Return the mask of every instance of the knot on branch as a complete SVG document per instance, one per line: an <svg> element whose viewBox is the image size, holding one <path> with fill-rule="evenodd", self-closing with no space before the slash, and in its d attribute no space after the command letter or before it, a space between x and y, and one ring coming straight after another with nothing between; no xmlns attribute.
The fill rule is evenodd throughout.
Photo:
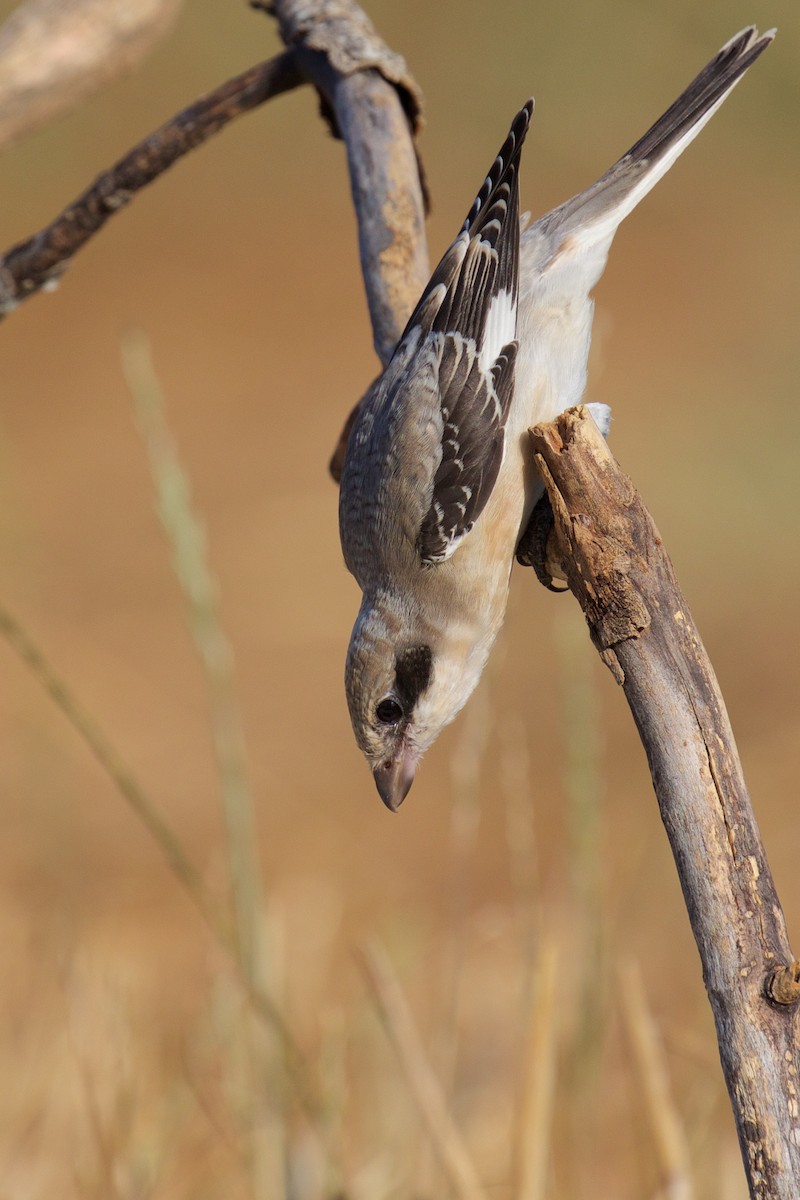
<svg viewBox="0 0 800 1200"><path fill-rule="evenodd" d="M800 1000L800 962L794 960L788 965L782 965L774 969L767 975L764 985L764 992L767 998L777 1005L786 1006L795 1006Z"/></svg>

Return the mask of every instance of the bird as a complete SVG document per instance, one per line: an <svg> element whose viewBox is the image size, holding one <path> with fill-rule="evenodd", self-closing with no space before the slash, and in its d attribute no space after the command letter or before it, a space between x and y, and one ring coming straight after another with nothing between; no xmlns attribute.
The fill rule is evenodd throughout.
<svg viewBox="0 0 800 1200"><path fill-rule="evenodd" d="M366 395L349 434L340 483L339 526L345 564L361 588L362 600L347 651L344 686L353 730L385 806L395 813L411 788L420 760L475 689L505 615L512 562L542 488L527 451L527 430L583 401L593 317L592 291L602 274L617 227L680 156L776 34L748 27L730 39L648 131L595 183L528 226L520 220L519 163L535 105L531 99L519 110L459 233L435 269L379 381ZM607 409L597 405L598 421L607 427Z"/></svg>

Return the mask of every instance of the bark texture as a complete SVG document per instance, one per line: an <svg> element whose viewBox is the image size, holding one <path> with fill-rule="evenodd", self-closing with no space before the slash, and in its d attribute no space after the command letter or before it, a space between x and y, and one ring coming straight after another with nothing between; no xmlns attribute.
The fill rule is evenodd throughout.
<svg viewBox="0 0 800 1200"><path fill-rule="evenodd" d="M156 179L186 153L202 144L236 117L256 107L268 99L304 82L293 56L287 52L242 73L187 107L134 147L112 167L103 173L47 226L36 234L12 247L0 260L0 319L37 291L56 286L75 254L104 226L108 219L130 203L137 193Z"/></svg>
<svg viewBox="0 0 800 1200"><path fill-rule="evenodd" d="M376 350L384 367L429 276L425 231L426 191L413 137L422 124L422 96L400 56L388 49L354 0L276 0L267 10L277 18L286 51L230 80L187 107L134 147L71 203L47 227L10 249L0 260L0 319L37 291L55 286L79 249L139 192L182 157L243 113L300 84L312 83L320 95L323 114L334 134L345 141L353 200L358 221L361 261Z"/></svg>
<svg viewBox="0 0 800 1200"><path fill-rule="evenodd" d="M624 690L644 746L700 956L751 1193L754 1200L796 1200L800 1194L800 1110L798 1106L798 970L790 950L784 919L746 788L731 727L714 673L652 518L632 484L617 465L588 413L579 407L532 431L532 445L555 516L552 548L584 612L594 644Z"/></svg>
<svg viewBox="0 0 800 1200"><path fill-rule="evenodd" d="M585 612L594 643L625 692L644 745L700 954L752 1196L758 1200L795 1200L800 1194L800 1109L798 1105L797 1005L800 998L800 965L792 958L782 914L749 800L727 715L713 672L655 527L630 481L619 470L589 416L578 408L533 432L533 448L551 500L556 528L550 544ZM424 228L425 189L413 139L421 120L421 96L402 59L387 48L354 0L274 0L263 7L276 18L287 50L199 99L131 150L40 232L0 258L0 315L59 278L77 251L144 186L234 118L284 90L309 82L318 90L324 115L335 135L344 138L359 232L361 263L378 357L385 366L429 274ZM340 469L347 429L331 464L334 475ZM44 1L27 5L29 13L47 9Z"/></svg>
<svg viewBox="0 0 800 1200"><path fill-rule="evenodd" d="M336 136L342 136L346 146L351 189L358 224L361 265L369 307L375 348L382 365L386 366L407 320L430 275L425 234L426 189L413 138L422 125L422 97L402 58L387 47L354 0L274 0L271 7L286 45L292 47L307 79L314 84L321 98L322 110Z"/></svg>

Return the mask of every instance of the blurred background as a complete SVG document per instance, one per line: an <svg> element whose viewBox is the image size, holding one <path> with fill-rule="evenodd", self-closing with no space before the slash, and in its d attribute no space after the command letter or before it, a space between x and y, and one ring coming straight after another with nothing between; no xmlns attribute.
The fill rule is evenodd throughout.
<svg viewBox="0 0 800 1200"><path fill-rule="evenodd" d="M528 572L515 571L508 620L479 693L430 754L407 803L396 817L383 809L351 734L342 685L344 655L359 597L338 550L337 494L325 468L345 415L375 373L342 145L329 139L307 88L243 117L145 191L81 252L56 292L31 299L4 324L0 380L0 597L100 724L179 837L224 908L228 875L207 692L162 528L120 351L130 329L147 334L175 440L205 526L224 627L232 645L263 871L270 985L326 1099L324 1120L287 1122L279 1095L262 1113L242 1083L244 1003L232 970L152 840L69 723L4 641L0 653L0 1197L235 1197L282 1195L280 1144L290 1137L293 1196L372 1200L449 1195L354 950L368 936L383 942L489 1198L520 1196L515 1153L532 1010L543 1027L556 1078L542 1197L656 1197L665 1178L621 999L620 968L639 971L664 1054L696 1198L741 1200L746 1194L698 958L642 751L622 694L592 651L574 600L545 593ZM598 293L589 397L613 405L612 447L652 510L720 679L790 932L800 940L798 540L798 235L800 17L790 1L531 4L370 0L365 7L389 45L403 55L428 99L421 146L434 203L428 234L434 260L456 232L517 107L532 92L538 106L523 165L522 200L535 216L587 185L639 136L728 37L749 21L780 35L683 158L621 229ZM3 153L1 228L5 247L40 228L130 146L199 95L280 48L272 20L244 5L191 2L135 71ZM278 1130L273 1165L253 1170L252 1128ZM555 1016L541 1017L545 977L555 986Z"/></svg>

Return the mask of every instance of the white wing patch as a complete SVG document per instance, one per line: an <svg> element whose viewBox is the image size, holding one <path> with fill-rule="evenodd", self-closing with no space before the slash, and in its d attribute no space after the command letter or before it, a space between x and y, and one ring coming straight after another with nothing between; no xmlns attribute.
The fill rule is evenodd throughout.
<svg viewBox="0 0 800 1200"><path fill-rule="evenodd" d="M505 346L488 372L481 370L474 342L457 334L441 336L439 372L439 393L442 424L441 457L433 478L430 506L420 526L416 547L423 565L431 566L449 558L480 517L494 486L504 457L505 425L512 396L517 343L513 341Z"/></svg>
<svg viewBox="0 0 800 1200"><path fill-rule="evenodd" d="M516 300L508 290L503 289L493 296L487 313L479 356L480 370L488 374L503 349L516 338L516 329L517 307Z"/></svg>

